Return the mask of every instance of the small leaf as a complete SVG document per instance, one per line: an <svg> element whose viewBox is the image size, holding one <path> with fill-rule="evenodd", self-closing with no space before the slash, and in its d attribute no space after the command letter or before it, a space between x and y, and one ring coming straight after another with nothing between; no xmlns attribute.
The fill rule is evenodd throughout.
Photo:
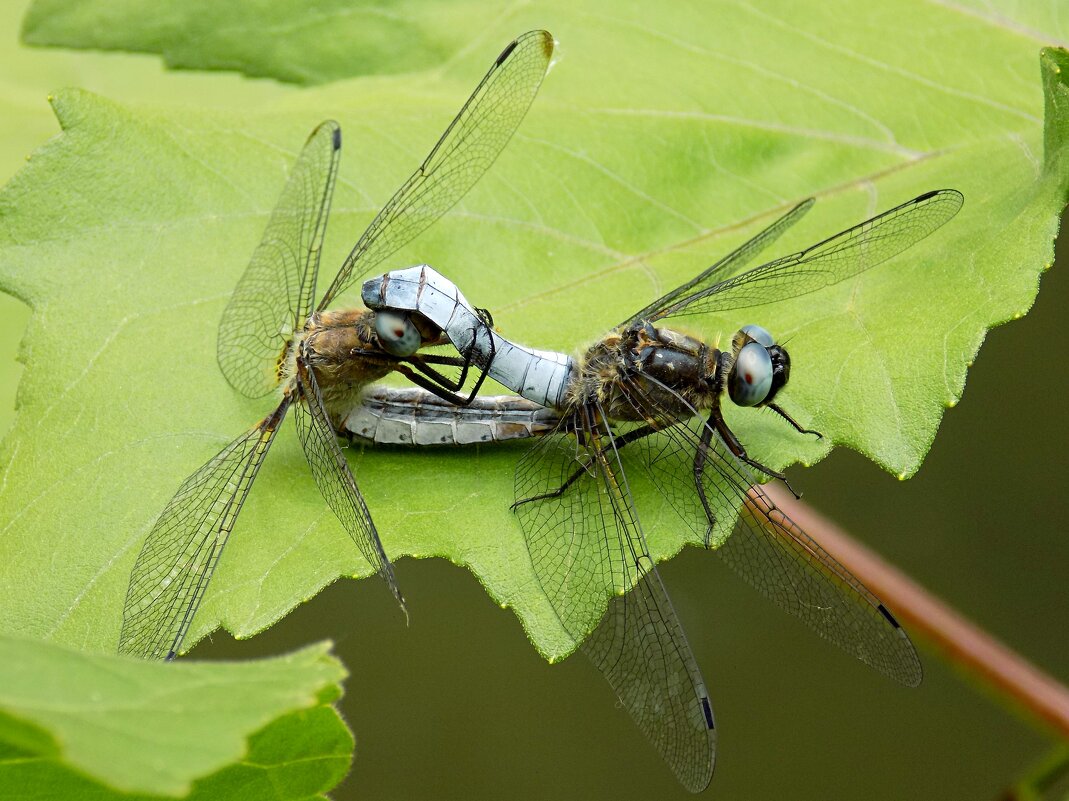
<svg viewBox="0 0 1069 801"><path fill-rule="evenodd" d="M236 70L252 77L268 77L309 86L361 75L398 73L435 68L451 58L466 44L471 30L458 21L477 15L498 15L507 9L506 3L474 0L444 4L412 0L387 5L336 0L308 3L303 0L256 0L240 3L220 3L209 0L150 2L143 0L36 0L23 20L22 39L27 44L76 48L159 53L170 68Z"/></svg>
<svg viewBox="0 0 1069 801"><path fill-rule="evenodd" d="M91 655L40 642L0 635L0 782L7 798L37 798L41 787L48 787L55 797L129 798L128 793L177 796L219 799L301 799L319 795L335 786L347 772L353 749L353 739L335 710L319 698L324 693L336 696L346 672L327 652L328 644L315 645L284 657L244 663L154 663L113 656Z"/></svg>

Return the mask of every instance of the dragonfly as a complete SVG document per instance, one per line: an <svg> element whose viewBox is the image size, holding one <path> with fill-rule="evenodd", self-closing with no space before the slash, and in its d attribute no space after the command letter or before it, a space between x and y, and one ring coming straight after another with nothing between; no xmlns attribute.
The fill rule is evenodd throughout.
<svg viewBox="0 0 1069 801"><path fill-rule="evenodd" d="M759 475L786 481L785 475L752 459L723 416L724 395L735 406L770 409L799 434L821 436L800 424L777 402L791 375L789 351L760 325L743 325L725 350L662 324L677 318L734 312L816 292L885 262L937 230L960 210L964 197L954 189L930 191L803 250L747 270L743 269L809 211L815 200L808 198L703 272L634 313L575 360L563 354L547 354L510 342L490 328L473 329L469 302L427 265L396 271L365 282L362 295L369 308L422 314L438 324L458 349L472 348L490 358L489 375L531 402L552 408L560 418L552 431L541 436L517 464L514 505L537 578L565 629L606 676L629 712L686 788L697 793L709 784L715 759L716 731L710 696L649 550L629 484L629 475L642 474L664 497L694 538L712 547L745 581L831 642L903 685L918 686L923 669L910 639L886 606L776 505L762 489Z"/></svg>
<svg viewBox="0 0 1069 801"><path fill-rule="evenodd" d="M470 357L421 353L421 349L444 342L440 331L417 317L411 320L363 309L330 308L355 281L417 236L459 201L491 166L525 116L551 63L555 42L548 32L535 30L518 37L504 49L417 170L402 185L367 227L321 298L315 303L318 267L340 157L341 131L336 122L326 121L314 130L300 153L259 243L223 314L219 328L217 355L222 374L234 389L252 399L279 392L278 406L187 478L155 522L133 567L125 603L118 651L147 658L173 659L179 652L243 504L287 413L292 409L303 450L320 493L369 563L374 566L407 616L405 602L367 506L336 437L332 421L369 384L395 371L437 396L461 405L473 400L486 374L481 372L467 396L460 393L469 379ZM438 367L460 368L459 374L446 375ZM489 325L488 315L481 311L480 326Z"/></svg>

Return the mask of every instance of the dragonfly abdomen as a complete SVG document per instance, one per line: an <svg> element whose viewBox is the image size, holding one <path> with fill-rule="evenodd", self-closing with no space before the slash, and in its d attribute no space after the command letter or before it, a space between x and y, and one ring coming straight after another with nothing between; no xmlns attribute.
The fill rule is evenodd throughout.
<svg viewBox="0 0 1069 801"><path fill-rule="evenodd" d="M488 375L525 398L541 405L560 408L564 402L573 373L573 360L565 354L532 349L505 339L486 324L453 283L428 265L419 265L403 270L397 270L363 283L362 298L369 308L417 312L444 332L461 353L470 353L476 364L485 364Z"/></svg>
<svg viewBox="0 0 1069 801"><path fill-rule="evenodd" d="M424 390L416 388L399 389L378 386L370 389L356 406L345 410L334 422L336 430L342 435L378 444L427 446L432 445L466 445L536 437L552 432L560 419L554 411L522 398L511 396L478 397L470 405L463 407L453 405Z"/></svg>

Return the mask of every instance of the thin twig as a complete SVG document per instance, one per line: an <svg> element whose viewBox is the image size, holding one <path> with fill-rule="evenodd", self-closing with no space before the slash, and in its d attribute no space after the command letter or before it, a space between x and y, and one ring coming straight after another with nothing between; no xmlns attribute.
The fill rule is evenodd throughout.
<svg viewBox="0 0 1069 801"><path fill-rule="evenodd" d="M919 633L942 651L950 661L976 675L996 691L1012 700L1055 729L1064 738L1069 739L1069 689L1007 646L964 617L872 551L866 548L829 520L776 486L768 485L765 489L777 505L855 575L887 605L910 633Z"/></svg>

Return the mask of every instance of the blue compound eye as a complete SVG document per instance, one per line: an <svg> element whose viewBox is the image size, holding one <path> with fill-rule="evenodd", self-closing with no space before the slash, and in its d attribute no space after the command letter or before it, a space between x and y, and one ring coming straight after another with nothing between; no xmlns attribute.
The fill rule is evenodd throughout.
<svg viewBox="0 0 1069 801"><path fill-rule="evenodd" d="M766 348L757 342L750 342L741 349L729 379L729 396L734 403L741 406L750 407L758 405L766 399L771 388L773 371L772 361Z"/></svg>
<svg viewBox="0 0 1069 801"><path fill-rule="evenodd" d="M767 348L771 347L775 344L772 335L766 329L753 324L742 327L741 332L747 335L752 339Z"/></svg>
<svg viewBox="0 0 1069 801"><path fill-rule="evenodd" d="M418 330L407 316L387 311L380 311L375 314L374 326L380 345L387 353L399 357L407 357L416 352L422 344L422 338Z"/></svg>

